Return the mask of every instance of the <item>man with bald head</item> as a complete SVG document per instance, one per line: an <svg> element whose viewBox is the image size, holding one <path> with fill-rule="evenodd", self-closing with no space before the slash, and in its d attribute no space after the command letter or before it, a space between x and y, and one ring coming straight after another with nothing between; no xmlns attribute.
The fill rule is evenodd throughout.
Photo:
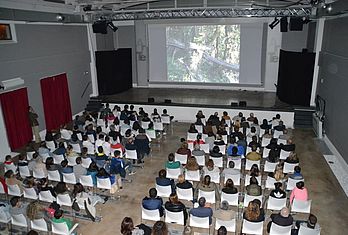
<svg viewBox="0 0 348 235"><path fill-rule="evenodd" d="M271 221L268 223L267 227L267 231L269 234L271 226L272 222L280 226L289 226L293 224L293 218L290 214L290 212L288 208L287 207L283 207L280 212L281 213L275 214L271 214L270 217Z"/></svg>

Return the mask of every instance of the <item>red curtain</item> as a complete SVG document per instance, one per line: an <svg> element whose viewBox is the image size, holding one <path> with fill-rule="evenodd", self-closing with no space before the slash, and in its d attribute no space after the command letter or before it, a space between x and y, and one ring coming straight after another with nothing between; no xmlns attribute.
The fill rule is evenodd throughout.
<svg viewBox="0 0 348 235"><path fill-rule="evenodd" d="M56 76L45 78L40 81L41 85L41 89L43 102L44 112L46 125L46 129L49 131L57 129L62 125L69 123L72 119L72 114L71 109L69 92L67 78L65 73Z"/></svg>
<svg viewBox="0 0 348 235"><path fill-rule="evenodd" d="M32 132L28 116L28 105L29 107L27 90L26 88L22 88L13 91L4 93L0 95L1 105L8 138L9 144L12 151L21 147L22 147L32 140Z"/></svg>

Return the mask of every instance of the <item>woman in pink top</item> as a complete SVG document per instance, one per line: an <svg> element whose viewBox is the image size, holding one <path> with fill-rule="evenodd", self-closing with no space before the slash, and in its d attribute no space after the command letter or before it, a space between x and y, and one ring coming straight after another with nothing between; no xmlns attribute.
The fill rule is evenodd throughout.
<svg viewBox="0 0 348 235"><path fill-rule="evenodd" d="M290 204L292 204L293 199L296 198L297 200L306 201L308 200L308 194L307 190L304 186L304 182L302 181L296 183L296 187L292 190L290 197Z"/></svg>

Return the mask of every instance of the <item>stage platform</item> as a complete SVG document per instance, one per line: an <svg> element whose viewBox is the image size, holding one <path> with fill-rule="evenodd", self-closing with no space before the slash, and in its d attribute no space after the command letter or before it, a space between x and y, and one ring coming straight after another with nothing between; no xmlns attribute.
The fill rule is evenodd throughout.
<svg viewBox="0 0 348 235"><path fill-rule="evenodd" d="M105 103L110 103L111 109L116 104L122 107L126 104L133 104L137 111L139 107L143 107L145 111L151 114L155 107L161 114L163 109L167 109L169 114L175 116L175 120L181 122L195 122L195 114L201 109L207 118L216 111L221 116L223 111L227 111L231 118L241 112L247 117L252 111L261 123L263 119L271 120L278 112L287 127L293 128L294 124L294 107L283 102L277 98L275 93L269 92L239 91L215 90L183 89L175 89L169 88L165 89L155 88L133 88L128 91L113 95L95 97ZM247 107L235 107L231 106L231 102L239 103L239 101L246 101ZM149 103L147 98L154 98L155 102ZM164 103L165 98L171 100L171 103Z"/></svg>
<svg viewBox="0 0 348 235"><path fill-rule="evenodd" d="M192 89L162 88L133 88L129 90L118 94L105 96L99 96L98 98L104 102L117 103L148 104L148 98L154 98L155 102L151 104L163 104L165 99L171 100L170 104L166 103L165 105L170 106L203 107L216 108L225 108L248 109L260 110L281 111L293 111L294 107L279 100L274 92L245 91L239 90L214 90ZM231 107L231 102L239 103L239 101L247 101L247 107Z"/></svg>

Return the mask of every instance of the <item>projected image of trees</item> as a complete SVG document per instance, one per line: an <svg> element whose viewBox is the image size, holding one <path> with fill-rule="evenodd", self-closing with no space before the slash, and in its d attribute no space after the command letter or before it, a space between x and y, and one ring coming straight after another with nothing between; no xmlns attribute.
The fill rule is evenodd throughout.
<svg viewBox="0 0 348 235"><path fill-rule="evenodd" d="M240 25L203 25L201 26L174 26L166 27L167 65L168 77L168 81L187 82L218 83L239 83L240 40Z"/></svg>

